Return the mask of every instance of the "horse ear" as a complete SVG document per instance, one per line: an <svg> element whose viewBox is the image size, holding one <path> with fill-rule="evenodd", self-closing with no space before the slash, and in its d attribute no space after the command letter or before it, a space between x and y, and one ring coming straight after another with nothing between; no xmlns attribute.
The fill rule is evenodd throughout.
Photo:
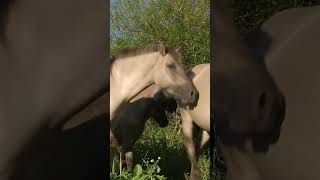
<svg viewBox="0 0 320 180"><path fill-rule="evenodd" d="M162 44L159 46L159 51L162 56L165 56L167 54L167 50L165 46Z"/></svg>
<svg viewBox="0 0 320 180"><path fill-rule="evenodd" d="M176 48L175 51L176 53L180 54L181 53L181 49L180 48Z"/></svg>

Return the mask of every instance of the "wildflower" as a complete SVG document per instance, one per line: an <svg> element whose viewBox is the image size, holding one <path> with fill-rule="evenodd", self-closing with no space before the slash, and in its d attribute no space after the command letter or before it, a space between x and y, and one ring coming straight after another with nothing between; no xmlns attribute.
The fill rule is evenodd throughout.
<svg viewBox="0 0 320 180"><path fill-rule="evenodd" d="M154 161L154 159L151 159L150 162L153 163Z"/></svg>
<svg viewBox="0 0 320 180"><path fill-rule="evenodd" d="M162 159L160 158L162 157L158 157L158 160Z"/></svg>

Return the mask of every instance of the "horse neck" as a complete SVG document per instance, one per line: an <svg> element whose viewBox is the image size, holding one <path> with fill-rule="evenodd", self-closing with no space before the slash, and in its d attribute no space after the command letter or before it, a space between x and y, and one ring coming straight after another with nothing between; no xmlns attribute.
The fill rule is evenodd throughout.
<svg viewBox="0 0 320 180"><path fill-rule="evenodd" d="M131 101L130 100L148 87L154 83L154 72L158 59L158 53L154 53L150 53L138 56L126 58L127 59L119 60L115 61L112 66L110 78L110 84L111 82L110 91L110 112L111 117L114 110L115 112L121 104Z"/></svg>
<svg viewBox="0 0 320 180"><path fill-rule="evenodd" d="M153 78L154 68L158 59L158 53L149 53L143 55L132 57L122 60L118 60L112 70L111 75L111 79L117 81L117 87L117 91L121 91L121 93L125 98L127 102L129 100L154 83L154 76Z"/></svg>

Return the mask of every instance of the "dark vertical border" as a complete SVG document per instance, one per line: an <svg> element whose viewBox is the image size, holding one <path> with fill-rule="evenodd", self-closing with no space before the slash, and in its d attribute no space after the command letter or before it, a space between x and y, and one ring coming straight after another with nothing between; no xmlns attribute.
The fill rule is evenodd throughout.
<svg viewBox="0 0 320 180"><path fill-rule="evenodd" d="M214 42L213 44L214 36L214 23L213 10L214 0L211 0L210 3L210 138L210 170L211 174L210 175L211 179L215 179L215 175L214 168L215 170L214 157L214 134L212 130L214 129L213 115L211 105L212 101L212 97L213 83L212 73L213 73L214 54Z"/></svg>
<svg viewBox="0 0 320 180"><path fill-rule="evenodd" d="M210 3L210 62L211 60L210 67L210 138L210 168L211 174L210 179L216 179L216 172L217 168L216 167L216 157L217 153L216 151L217 145L216 147L215 125L213 108L212 103L213 105L213 96L215 84L214 77L214 70L215 66L214 66L216 59L215 50L214 52L215 48L216 45L214 41L215 37L215 26L214 5L214 0L211 0Z"/></svg>
<svg viewBox="0 0 320 180"><path fill-rule="evenodd" d="M106 17L106 52L107 68L106 78L110 79L110 69L109 71L110 65L110 24L110 4L110 0L105 0L107 5L106 12L107 10ZM110 133L110 123L109 118L110 120L110 115L111 114L107 113L107 125L106 142L106 161L107 159L106 166L106 172L105 174L107 175L106 179L109 179L110 177L109 173L110 171L110 137L109 139ZM107 88L108 92L110 92L110 81L108 81ZM109 110L110 101L109 103L110 98L109 97L107 102L107 107ZM108 110L107 112L109 112Z"/></svg>

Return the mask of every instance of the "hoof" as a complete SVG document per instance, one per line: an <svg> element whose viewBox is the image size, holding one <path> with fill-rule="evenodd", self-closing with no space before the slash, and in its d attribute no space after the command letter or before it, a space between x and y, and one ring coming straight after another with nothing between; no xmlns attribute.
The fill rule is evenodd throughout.
<svg viewBox="0 0 320 180"><path fill-rule="evenodd" d="M127 164L128 163L124 160L122 160L122 169L124 169L129 172L132 172L132 166Z"/></svg>

